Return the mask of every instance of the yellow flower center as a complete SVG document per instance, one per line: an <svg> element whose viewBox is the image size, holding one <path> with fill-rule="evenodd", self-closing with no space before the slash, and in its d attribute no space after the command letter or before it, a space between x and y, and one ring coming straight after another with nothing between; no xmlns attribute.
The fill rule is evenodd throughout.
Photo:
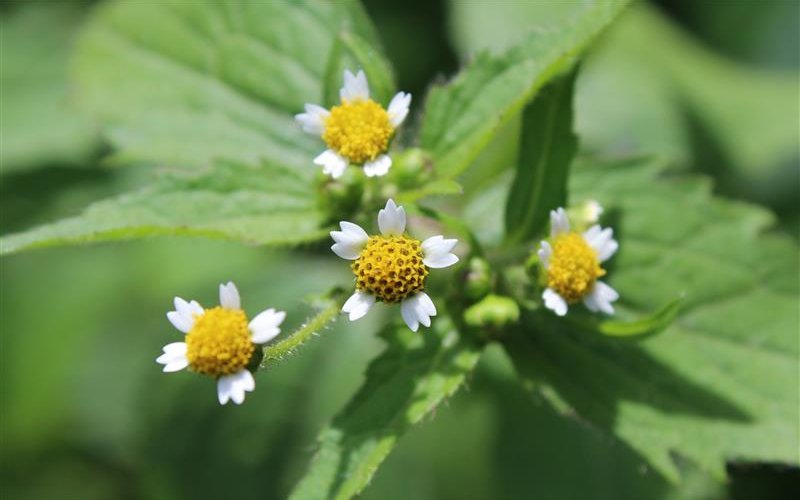
<svg viewBox="0 0 800 500"><path fill-rule="evenodd" d="M579 233L568 233L557 236L552 243L553 251L549 261L549 267L547 271L547 286L555 291L569 303L577 302L589 292L597 279L607 273L600 266L597 252L586 241Z"/></svg>
<svg viewBox="0 0 800 500"><path fill-rule="evenodd" d="M394 131L389 119L388 113L379 105L370 99L351 102L345 101L340 105L333 107L325 123L325 130L322 138L330 148L353 163L358 164L373 160L379 155L387 150L388 144Z"/></svg>
<svg viewBox="0 0 800 500"><path fill-rule="evenodd" d="M356 277L357 288L375 295L380 300L387 303L397 303L413 293L424 289L424 285L428 270L423 263L423 256L420 241L402 236L372 236L356 260L352 263L351 267Z"/></svg>
<svg viewBox="0 0 800 500"><path fill-rule="evenodd" d="M245 312L238 310L231 310L219 307L206 310L203 314L196 317L194 326L186 336L185 340L187 345L187 358L192 369L197 372L213 376L219 376L233 374L246 367L254 352L255 346L252 341Z"/></svg>

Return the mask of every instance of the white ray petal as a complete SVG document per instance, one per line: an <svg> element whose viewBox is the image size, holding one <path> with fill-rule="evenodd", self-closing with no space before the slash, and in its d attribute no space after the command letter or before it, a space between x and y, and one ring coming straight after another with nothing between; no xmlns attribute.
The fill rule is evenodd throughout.
<svg viewBox="0 0 800 500"><path fill-rule="evenodd" d="M157 363L164 365L163 372L173 372L181 370L187 367L189 363L186 355L187 345L183 342L174 342L163 347L163 353L156 360Z"/></svg>
<svg viewBox="0 0 800 500"><path fill-rule="evenodd" d="M221 376L217 381L217 386L218 400L221 405L225 405L231 397L231 393L233 386L233 375Z"/></svg>
<svg viewBox="0 0 800 500"><path fill-rule="evenodd" d="M356 291L345 303L342 308L343 312L348 313L350 321L355 321L366 315L375 303L376 299L374 295L360 291Z"/></svg>
<svg viewBox="0 0 800 500"><path fill-rule="evenodd" d="M401 315L407 325L412 331L416 332L419 328L419 324L429 327L431 323L431 317L436 315L437 311L433 302L425 292L418 292L413 295L403 300L401 304Z"/></svg>
<svg viewBox="0 0 800 500"><path fill-rule="evenodd" d="M169 311L166 316L169 321L175 328L184 333L189 333L194 325L194 317L188 317L179 313L178 311Z"/></svg>
<svg viewBox="0 0 800 500"><path fill-rule="evenodd" d="M561 207L560 207L550 212L551 232L551 239L559 235L560 234L569 232L570 228L569 220L566 211Z"/></svg>
<svg viewBox="0 0 800 500"><path fill-rule="evenodd" d="M408 114L411 101L411 93L398 92L393 98L390 103L387 110L391 124L396 128L400 126Z"/></svg>
<svg viewBox="0 0 800 500"><path fill-rule="evenodd" d="M316 136L320 136L324 134L326 120L331 113L326 109L314 104L305 104L305 113L296 114L295 117L296 121L300 124L303 131Z"/></svg>
<svg viewBox="0 0 800 500"><path fill-rule="evenodd" d="M545 307L555 312L559 316L564 316L567 312L568 306L566 300L553 290L549 288L546 288L542 295Z"/></svg>
<svg viewBox="0 0 800 500"><path fill-rule="evenodd" d="M314 164L323 167L323 173L330 176L334 179L337 179L341 177L345 171L349 161L335 152L335 151L328 149L316 157L313 161Z"/></svg>
<svg viewBox="0 0 800 500"><path fill-rule="evenodd" d="M585 306L594 312L599 311L610 315L614 313L614 306L611 304L619 298L618 292L608 285L601 281L597 281L592 290L584 299Z"/></svg>
<svg viewBox="0 0 800 500"><path fill-rule="evenodd" d="M426 239L422 242L421 246L423 253L423 263L430 268L441 268L448 267L458 262L459 258L450 251L456 246L458 239L445 239L440 234Z"/></svg>
<svg viewBox="0 0 800 500"><path fill-rule="evenodd" d="M618 249L618 245L617 241L613 239L613 228L602 228L598 225L594 225L584 232L583 236L587 243L598 252L598 257L601 262L609 259L616 251Z"/></svg>
<svg viewBox="0 0 800 500"><path fill-rule="evenodd" d="M223 308L233 310L241 310L241 303L239 291L233 282L230 281L226 284L220 284L219 289L220 304Z"/></svg>
<svg viewBox="0 0 800 500"><path fill-rule="evenodd" d="M406 221L406 214L403 207L398 207L392 199L389 199L386 204L385 208L380 210L378 216L378 222L379 228L382 234L387 236L392 235L401 235L405 231Z"/></svg>
<svg viewBox="0 0 800 500"><path fill-rule="evenodd" d="M344 83L340 91L340 97L342 101L356 101L369 99L369 88L366 76L363 71L359 70L357 74L353 75L349 70L345 70L343 75Z"/></svg>
<svg viewBox="0 0 800 500"><path fill-rule="evenodd" d="M358 225L347 221L341 221L340 224L341 231L331 231L330 234L335 243L331 248L339 257L349 260L357 259L361 251L368 241L369 237L367 233Z"/></svg>
<svg viewBox="0 0 800 500"><path fill-rule="evenodd" d="M549 260L552 254L552 247L548 241L540 241L540 247L537 253L538 256L543 269L547 270L549 267Z"/></svg>
<svg viewBox="0 0 800 500"><path fill-rule="evenodd" d="M363 167L364 172L367 177L378 177L387 174L392 164L391 158L385 154L380 154L375 160L365 163Z"/></svg>
<svg viewBox="0 0 800 500"><path fill-rule="evenodd" d="M251 320L249 324L249 329L251 332L253 344L262 344L268 342L278 335L281 331L279 327L286 317L286 311L276 311L273 307L260 313Z"/></svg>

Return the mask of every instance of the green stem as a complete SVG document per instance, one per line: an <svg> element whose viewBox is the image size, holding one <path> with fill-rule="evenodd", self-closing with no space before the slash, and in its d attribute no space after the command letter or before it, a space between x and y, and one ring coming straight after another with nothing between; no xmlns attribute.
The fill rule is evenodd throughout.
<svg viewBox="0 0 800 500"><path fill-rule="evenodd" d="M264 348L264 356L260 366L262 369L269 361L279 360L287 356L317 333L332 321L338 315L340 308L339 301L331 299L327 301L327 305L302 326L287 337L276 344L268 346Z"/></svg>

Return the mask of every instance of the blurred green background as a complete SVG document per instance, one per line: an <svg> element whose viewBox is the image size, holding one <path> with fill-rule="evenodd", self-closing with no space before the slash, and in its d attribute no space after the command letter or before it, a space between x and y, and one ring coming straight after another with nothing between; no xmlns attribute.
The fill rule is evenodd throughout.
<svg viewBox="0 0 800 500"><path fill-rule="evenodd" d="M357 388L366 364L382 347L372 333L380 317L353 324L338 322L297 355L257 375L257 389L242 407L218 406L213 382L187 373L164 376L154 361L163 345L178 338L164 316L176 294L208 304L216 302L216 283L233 279L239 286L248 314L265 304L287 309L292 323L311 310L301 298L348 280L347 269L309 249L285 254L207 240L162 238L139 242L39 251L3 259L0 318L2 418L0 479L3 499L154 499L283 498L308 465L317 432ZM630 11L585 61L577 98L577 125L585 151L665 154L683 168L714 176L719 194L765 204L778 215L779 229L797 237L800 218L797 115L800 3L794 0L660 0ZM468 385L430 420L404 437L363 495L365 499L670 498L776 498L798 479L798 470L755 464L730 464L731 483L720 485L684 462L685 483L669 485L626 446L576 421L559 418L546 404L533 401L513 382L510 365L499 349L492 349ZM70 107L69 60L71 41L93 2L7 2L2 3L2 174L0 178L0 229L4 234L73 213L91 201L121 191L150 174L144 169L116 169L102 164L106 149L93 124ZM479 49L499 50L528 28L555 19L580 0L496 2L428 0L389 2L370 0L366 3L397 71L399 88L411 91L419 105L430 82L450 76Z"/></svg>

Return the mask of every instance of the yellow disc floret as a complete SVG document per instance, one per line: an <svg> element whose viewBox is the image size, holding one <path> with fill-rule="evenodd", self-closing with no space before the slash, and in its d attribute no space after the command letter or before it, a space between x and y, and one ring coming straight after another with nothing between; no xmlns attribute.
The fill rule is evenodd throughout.
<svg viewBox="0 0 800 500"><path fill-rule="evenodd" d="M423 263L423 256L420 241L403 236L393 235L391 236L372 236L351 267L356 277L356 285L358 289L372 294L385 303L397 303L413 293L424 289L424 285L428 270Z"/></svg>
<svg viewBox="0 0 800 500"><path fill-rule="evenodd" d="M254 352L255 346L252 341L245 312L238 310L232 310L219 307L206 310L203 314L196 317L194 326L187 335L185 339L187 346L187 358L192 369L197 372L213 376L219 376L233 374L246 367Z"/></svg>
<svg viewBox="0 0 800 500"><path fill-rule="evenodd" d="M345 101L340 105L332 108L325 124L325 130L322 138L330 148L353 163L358 164L373 160L379 155L387 150L388 144L394 131L389 119L388 112L371 99L350 102Z"/></svg>
<svg viewBox="0 0 800 500"><path fill-rule="evenodd" d="M570 303L576 302L583 298L592 288L597 279L605 274L605 270L600 267L597 251L592 248L579 233L568 233L557 236L552 243L553 250L547 271L547 286L553 290Z"/></svg>

